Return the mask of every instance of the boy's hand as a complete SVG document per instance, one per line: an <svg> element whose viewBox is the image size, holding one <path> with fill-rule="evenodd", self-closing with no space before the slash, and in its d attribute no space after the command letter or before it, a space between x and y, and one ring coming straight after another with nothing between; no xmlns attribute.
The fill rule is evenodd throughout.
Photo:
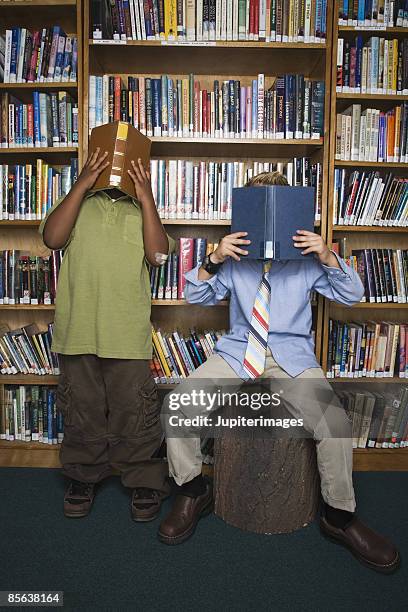
<svg viewBox="0 0 408 612"><path fill-rule="evenodd" d="M328 247L320 235L306 230L297 230L297 235L293 237L295 247L305 249L301 252L303 256L310 253L316 253L321 263L328 266L335 267L340 267L338 263L337 259L333 253Z"/></svg>
<svg viewBox="0 0 408 612"><path fill-rule="evenodd" d="M247 236L248 232L237 232L223 237L215 251L211 253L211 261L214 263L222 263L229 257L231 257L237 261L241 261L239 255L247 255L248 251L242 249L237 245L245 245L250 244L251 240L243 239L244 236Z"/></svg>
<svg viewBox="0 0 408 612"><path fill-rule="evenodd" d="M105 160L109 152L105 152L104 154L100 155L100 148L98 147L95 152L90 154L78 178L77 182L87 191L91 189L94 185L98 177L101 173L109 164L109 162Z"/></svg>
<svg viewBox="0 0 408 612"><path fill-rule="evenodd" d="M154 203L151 185L151 178L149 170L145 169L142 162L139 157L137 164L133 160L131 161L133 172L129 169L128 172L135 186L136 195L137 199L142 205L146 203Z"/></svg>

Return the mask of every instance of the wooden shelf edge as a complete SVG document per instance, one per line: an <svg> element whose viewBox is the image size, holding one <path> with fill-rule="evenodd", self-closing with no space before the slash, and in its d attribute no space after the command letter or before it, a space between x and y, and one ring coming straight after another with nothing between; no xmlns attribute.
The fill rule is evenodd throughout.
<svg viewBox="0 0 408 612"><path fill-rule="evenodd" d="M408 233L408 227L386 226L359 226L337 225L333 225L332 228L333 232L367 232L390 233Z"/></svg>
<svg viewBox="0 0 408 612"><path fill-rule="evenodd" d="M399 100L404 101L408 100L408 95L400 94L387 94L365 93L360 93L336 92L336 99L350 99L373 100L384 100L397 101Z"/></svg>
<svg viewBox="0 0 408 612"><path fill-rule="evenodd" d="M44 468L60 468L59 453L60 445L51 445L39 443L9 442L2 440L0 442L0 467L21 467ZM408 448L404 449L355 449L353 452L353 471L408 471ZM213 466L203 465L203 472L210 474L213 472Z"/></svg>
<svg viewBox="0 0 408 612"><path fill-rule="evenodd" d="M295 50L304 49L327 50L327 43L283 42L272 41L270 42L262 41L179 41L157 40L138 40L128 39L125 41L101 40L88 39L89 46L94 48L101 47L120 47L124 46L147 47L161 47L165 49L172 48L185 48L183 47L208 49L215 48L227 48L231 49L250 48L280 49Z"/></svg>
<svg viewBox="0 0 408 612"><path fill-rule="evenodd" d="M79 153L79 147L16 147L0 147L0 155L3 154L5 155L10 154L37 154L40 158L43 153L49 154L52 153L58 154L67 153Z"/></svg>
<svg viewBox="0 0 408 612"><path fill-rule="evenodd" d="M75 89L79 86L77 82L30 82L28 83L0 83L0 90L5 89L5 90L14 89Z"/></svg>

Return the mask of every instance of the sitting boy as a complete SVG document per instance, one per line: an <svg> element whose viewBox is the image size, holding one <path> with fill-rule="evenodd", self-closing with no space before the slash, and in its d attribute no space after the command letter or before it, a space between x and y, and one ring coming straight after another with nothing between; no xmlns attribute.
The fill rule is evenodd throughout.
<svg viewBox="0 0 408 612"><path fill-rule="evenodd" d="M157 212L151 189L150 176L139 159L129 174L134 182L137 199L133 199L118 190L92 191L97 178L107 165L107 153L101 155L98 149L87 161L77 181L67 196L51 208L40 227L45 244L52 249L66 249L59 276L52 349L59 354L61 373L56 402L64 417L64 436L60 457L64 473L70 480L64 496L64 512L67 517L83 517L88 514L94 501L95 485L117 470L121 473L122 484L133 489L131 511L134 521L153 520L159 512L162 500L168 494L167 471L164 461L154 456L161 442L160 409L156 388L149 366L152 350L150 315L151 311L151 294L147 261L154 266L160 265L175 245L165 232Z"/></svg>
<svg viewBox="0 0 408 612"><path fill-rule="evenodd" d="M362 299L364 289L358 274L330 250L318 234L299 229L293 243L305 254L314 253L316 257L298 261L275 261L271 263L245 260L246 232L241 232L224 237L215 251L199 266L186 274L186 298L192 304L212 305L230 295L230 331L218 341L215 353L176 389L179 398L193 389L216 390L223 384L240 386L246 380L262 377L273 379L299 379L299 384L288 408L297 417L303 417L304 427L315 438L324 509L320 524L323 533L346 547L361 561L373 569L387 573L393 571L399 564L399 553L391 543L364 525L355 515L355 500L352 479L352 447L351 426L345 411L337 400L323 406L316 401L307 401L300 391L305 382L316 391L315 397L333 396L330 385L316 359L311 331L312 323L310 293L313 289L331 300L350 306ZM183 437L177 437L168 417L169 399L164 404L163 419L166 429L169 471L177 485L176 496L172 509L159 528L159 539L166 544L179 544L192 535L200 517L212 509L212 486L201 474L200 440L195 429L184 428ZM277 172L259 174L246 185L288 185L285 177ZM177 414L192 416L208 414L208 407L204 405L193 409L184 405Z"/></svg>

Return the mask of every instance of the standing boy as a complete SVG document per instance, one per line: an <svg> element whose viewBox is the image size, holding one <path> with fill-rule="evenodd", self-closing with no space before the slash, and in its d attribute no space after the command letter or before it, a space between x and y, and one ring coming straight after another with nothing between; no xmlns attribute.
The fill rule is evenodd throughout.
<svg viewBox="0 0 408 612"><path fill-rule="evenodd" d="M123 485L133 489L131 508L133 520L147 521L155 518L159 512L162 500L168 493L165 463L154 455L161 443L160 412L156 388L149 367L151 355L151 296L147 262L154 266L161 265L175 244L167 235L158 216L151 188L149 172L145 170L140 159L129 173L134 183L137 199L133 199L116 189L92 192L96 179L107 165L107 153L101 154L98 148L88 159L77 181L67 196L53 206L39 228L45 243L51 249L64 248L64 257L59 276L52 349L59 354L61 374L57 397L58 405L64 416L64 439L60 455L64 473L70 480L64 499L64 512L67 517L85 517L93 505L96 485L115 470L120 470Z"/></svg>
<svg viewBox="0 0 408 612"><path fill-rule="evenodd" d="M179 418L208 414L209 407L188 405L185 398L189 393L202 389L215 392L222 384L238 389L245 380L261 377L272 379L299 379L299 383L292 385L294 392L287 408L296 418L302 418L305 429L315 438L324 509L320 525L323 533L346 547L361 561L373 569L386 573L393 571L399 564L399 554L393 545L363 524L355 515L355 500L352 479L352 448L351 427L345 412L336 400L324 405L315 399L330 395L331 388L316 360L311 332L312 320L310 292L314 290L339 303L351 306L362 298L364 289L359 276L330 250L318 234L299 229L293 243L305 254L314 253L316 257L298 261L272 262L245 261L246 231L224 237L217 248L202 264L186 274L186 298L190 303L212 305L230 295L230 332L221 338L216 346L216 352L177 389L177 396L184 399L177 413ZM212 486L201 475L200 440L194 428L183 427L183 437L178 437L168 416L169 402L167 398L164 411L170 474L178 486L173 508L159 528L159 539L167 544L179 544L192 535L200 517L212 509ZM246 185L288 185L284 176L276 172L259 174ZM307 396L300 391L306 387L309 391Z"/></svg>

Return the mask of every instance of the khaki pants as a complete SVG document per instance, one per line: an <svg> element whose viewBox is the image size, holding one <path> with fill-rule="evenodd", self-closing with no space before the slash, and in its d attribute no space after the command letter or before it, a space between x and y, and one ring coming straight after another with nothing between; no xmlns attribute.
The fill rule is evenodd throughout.
<svg viewBox="0 0 408 612"><path fill-rule="evenodd" d="M326 407L319 405L319 395L326 394L332 390L321 368L311 368L305 371L296 378L292 378L281 369L268 349L265 371L261 378L274 379L289 379L295 381L287 408L294 418L303 418L304 429L310 433L316 441L317 459L321 482L321 490L324 501L332 507L352 512L356 509L352 478L352 448L351 425L347 416L339 401L334 397ZM174 432L169 425L169 419L163 419L167 437L167 452L170 474L179 485L189 481L201 473L202 463L199 437L194 437L193 433L187 437L174 437ZM207 361L190 375L187 379L177 386L176 393L190 393L192 388L200 389L200 379L207 392L214 391L227 383L230 392L236 380L235 390L239 389L243 382L223 358L217 354L213 354ZM330 437L332 430L344 432L344 437ZM180 412L187 417L192 415L188 407L183 407ZM169 395L165 399L163 413L168 413ZM302 393L302 380L307 387L307 394ZM199 414L209 414L204 405ZM197 415L196 407L193 415Z"/></svg>
<svg viewBox="0 0 408 612"><path fill-rule="evenodd" d="M164 461L153 456L161 444L160 406L156 386L152 377L147 360L134 360L99 358L95 355L60 355L61 376L57 392L57 404L64 417L64 437L60 454L64 474L70 478L85 482L97 483L117 470L121 473L122 483L128 487L147 487L168 493L167 467Z"/></svg>

